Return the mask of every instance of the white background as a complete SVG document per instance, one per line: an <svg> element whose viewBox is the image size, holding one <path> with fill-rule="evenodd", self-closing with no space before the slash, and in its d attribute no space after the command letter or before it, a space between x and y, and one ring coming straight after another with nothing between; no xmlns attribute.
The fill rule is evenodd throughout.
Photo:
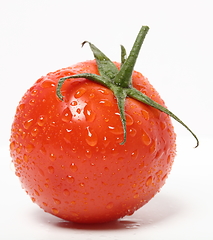
<svg viewBox="0 0 213 240"><path fill-rule="evenodd" d="M213 75L213 27L212 0L181 0L177 1L161 0L102 1L94 0L59 0L38 0L34 1L26 0L0 0L0 72L1 90L0 145L1 149L0 172L1 196L0 239L29 239L33 240L60 239L143 239L149 240L154 239L209 240L213 239L212 219L213 209L212 205L213 199L212 193L213 185L212 174L213 160L211 148L213 143L212 85ZM148 25L150 29L141 50L135 69L145 75L161 95L169 109L177 115L196 133L200 140L200 147L194 150L195 140L182 126L174 122L175 129L177 134L178 151L173 170L166 184L158 195L145 206L133 215L117 222L96 226L86 226L67 223L50 215L46 214L30 201L21 188L17 178L10 169L10 158L8 148L8 141L10 134L10 129L18 102L27 89L41 76L71 64L93 58L88 46L81 48L81 43L86 40L90 41L100 48L111 60L120 61L120 44L124 45L129 53L141 25Z"/></svg>

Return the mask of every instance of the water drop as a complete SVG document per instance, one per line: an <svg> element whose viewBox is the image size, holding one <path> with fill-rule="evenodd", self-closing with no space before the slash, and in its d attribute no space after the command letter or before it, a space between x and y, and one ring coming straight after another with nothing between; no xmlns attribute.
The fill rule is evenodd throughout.
<svg viewBox="0 0 213 240"><path fill-rule="evenodd" d="M72 106L76 106L78 104L77 101L73 101L69 104Z"/></svg>
<svg viewBox="0 0 213 240"><path fill-rule="evenodd" d="M43 115L41 115L38 119L37 123L39 126L43 126L45 122L45 119Z"/></svg>
<svg viewBox="0 0 213 240"><path fill-rule="evenodd" d="M149 187L152 183L152 176L149 176L146 181L146 186Z"/></svg>
<svg viewBox="0 0 213 240"><path fill-rule="evenodd" d="M63 193L65 196L69 196L70 195L70 191L68 189L64 189L63 192Z"/></svg>
<svg viewBox="0 0 213 240"><path fill-rule="evenodd" d="M35 189L34 190L35 194L38 196L40 196L39 192Z"/></svg>
<svg viewBox="0 0 213 240"><path fill-rule="evenodd" d="M134 209L128 209L127 212L127 214L125 215L129 216L133 215L135 211Z"/></svg>
<svg viewBox="0 0 213 240"><path fill-rule="evenodd" d="M35 146L32 144L28 144L25 148L26 152L29 153L30 153L34 150Z"/></svg>
<svg viewBox="0 0 213 240"><path fill-rule="evenodd" d="M34 138L38 133L39 132L38 127L37 129L36 127L32 129L31 134Z"/></svg>
<svg viewBox="0 0 213 240"><path fill-rule="evenodd" d="M51 161L55 161L56 159L56 157L54 153L51 153L49 156Z"/></svg>
<svg viewBox="0 0 213 240"><path fill-rule="evenodd" d="M37 89L33 89L31 92L32 97L33 96L37 95L38 91Z"/></svg>
<svg viewBox="0 0 213 240"><path fill-rule="evenodd" d="M98 102L101 104L101 105L109 107L112 106L112 102L106 99L104 99Z"/></svg>
<svg viewBox="0 0 213 240"><path fill-rule="evenodd" d="M71 215L74 217L78 217L79 215L79 214L75 212L71 212Z"/></svg>
<svg viewBox="0 0 213 240"><path fill-rule="evenodd" d="M160 171L156 172L156 174L159 178L160 175L162 175L162 170L158 170Z"/></svg>
<svg viewBox="0 0 213 240"><path fill-rule="evenodd" d="M43 192L43 190L39 185L38 187L39 191L42 192Z"/></svg>
<svg viewBox="0 0 213 240"><path fill-rule="evenodd" d="M138 156L138 150L136 150L132 152L131 155L132 159L136 159Z"/></svg>
<svg viewBox="0 0 213 240"><path fill-rule="evenodd" d="M54 167L53 166L49 166L48 168L48 172L51 174L55 173L54 172Z"/></svg>
<svg viewBox="0 0 213 240"><path fill-rule="evenodd" d="M139 193L134 193L136 194L132 197L135 199L139 198L140 194L139 196Z"/></svg>
<svg viewBox="0 0 213 240"><path fill-rule="evenodd" d="M171 161L171 155L169 155L167 159L167 163L168 165Z"/></svg>
<svg viewBox="0 0 213 240"><path fill-rule="evenodd" d="M62 113L62 117L61 118L63 122L70 122L72 118L72 115L69 109L70 108L65 108Z"/></svg>
<svg viewBox="0 0 213 240"><path fill-rule="evenodd" d="M51 80L46 80L42 82L41 85L42 88L47 88L54 87L55 86L55 82Z"/></svg>
<svg viewBox="0 0 213 240"><path fill-rule="evenodd" d="M126 124L127 126L131 126L134 122L133 118L128 114L126 114Z"/></svg>
<svg viewBox="0 0 213 240"><path fill-rule="evenodd" d="M61 201L57 199L53 198L55 204L59 205L60 203L61 205Z"/></svg>
<svg viewBox="0 0 213 240"><path fill-rule="evenodd" d="M142 116L143 116L145 120L149 120L149 112L143 109L142 108L141 114L142 112Z"/></svg>
<svg viewBox="0 0 213 240"><path fill-rule="evenodd" d="M31 106L35 104L35 99L31 99L29 102L29 106L30 104Z"/></svg>
<svg viewBox="0 0 213 240"><path fill-rule="evenodd" d="M75 98L80 98L87 90L88 89L82 87L78 89L74 95Z"/></svg>
<svg viewBox="0 0 213 240"><path fill-rule="evenodd" d="M148 146L150 145L152 141L148 134L145 132L143 132L142 136L142 140L145 145Z"/></svg>
<svg viewBox="0 0 213 240"><path fill-rule="evenodd" d="M41 176L44 176L44 173L42 169L38 168L38 171Z"/></svg>
<svg viewBox="0 0 213 240"><path fill-rule="evenodd" d="M110 132L116 135L124 134L123 133L123 127L120 125L116 125L118 126L108 126L108 127L110 130Z"/></svg>
<svg viewBox="0 0 213 240"><path fill-rule="evenodd" d="M46 150L44 146L43 145L40 147L40 151L42 154L46 154Z"/></svg>
<svg viewBox="0 0 213 240"><path fill-rule="evenodd" d="M72 172L76 172L78 169L78 167L74 164L76 163L72 163L70 166L70 168Z"/></svg>
<svg viewBox="0 0 213 240"><path fill-rule="evenodd" d="M32 126L34 119L30 119L24 122L23 123L23 127L26 129L28 129Z"/></svg>
<svg viewBox="0 0 213 240"><path fill-rule="evenodd" d="M99 89L98 90L98 91L105 95L109 95L109 93L110 93L108 89L105 89L101 88Z"/></svg>
<svg viewBox="0 0 213 240"><path fill-rule="evenodd" d="M114 205L113 202L109 202L106 206L107 209L112 209Z"/></svg>
<svg viewBox="0 0 213 240"><path fill-rule="evenodd" d="M54 214L58 214L59 212L59 210L55 208L52 208L52 213Z"/></svg>
<svg viewBox="0 0 213 240"><path fill-rule="evenodd" d="M167 178L168 174L167 172L163 177L162 180L163 181Z"/></svg>
<svg viewBox="0 0 213 240"><path fill-rule="evenodd" d="M87 149L85 155L87 158L91 158L92 156L92 152L91 151Z"/></svg>
<svg viewBox="0 0 213 240"><path fill-rule="evenodd" d="M152 153L156 152L156 142L154 141L152 145L150 147L150 153ZM157 155L156 153L156 158L158 158Z"/></svg>
<svg viewBox="0 0 213 240"><path fill-rule="evenodd" d="M96 146L98 141L98 137L94 130L89 127L87 127L87 134L85 138L86 141L88 145L92 146Z"/></svg>
<svg viewBox="0 0 213 240"><path fill-rule="evenodd" d="M10 149L12 152L15 148L15 144L16 145L15 141L14 141L10 143Z"/></svg>
<svg viewBox="0 0 213 240"><path fill-rule="evenodd" d="M95 120L96 114L94 111L93 112L89 106L89 104L87 104L84 109L84 113L86 120L86 121L91 122L93 122Z"/></svg>

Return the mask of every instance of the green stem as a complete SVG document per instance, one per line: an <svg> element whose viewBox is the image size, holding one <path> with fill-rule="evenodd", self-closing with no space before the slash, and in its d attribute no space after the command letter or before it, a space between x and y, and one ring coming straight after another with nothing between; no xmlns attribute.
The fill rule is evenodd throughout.
<svg viewBox="0 0 213 240"><path fill-rule="evenodd" d="M126 52L125 48L121 44L121 67L119 71L115 64L103 53L96 47L92 44L86 41L82 45L89 43L91 49L96 60L99 72L100 75L93 74L89 73L84 73L70 76L66 77L60 79L57 86L56 93L59 99L63 101L63 96L61 93L61 89L65 80L72 78L85 78L98 83L112 90L117 100L118 108L120 113L120 117L123 128L123 134L124 132L123 141L119 144L124 144L126 141L126 128L125 105L125 101L127 96L135 99L146 104L155 108L169 115L170 116L186 128L195 138L197 142L196 147L199 145L199 141L197 137L187 125L182 121L174 114L170 111L136 89L132 85L132 73L140 50L143 42L148 31L150 27L142 26L137 37L130 53L126 60Z"/></svg>
<svg viewBox="0 0 213 240"><path fill-rule="evenodd" d="M149 27L147 26L142 26L142 27L139 32L131 51L128 57L122 66L119 72L116 76L114 80L115 84L116 84L124 88L127 88L131 86L132 80L132 73L134 69L135 64L141 48L143 42L147 33L148 33Z"/></svg>

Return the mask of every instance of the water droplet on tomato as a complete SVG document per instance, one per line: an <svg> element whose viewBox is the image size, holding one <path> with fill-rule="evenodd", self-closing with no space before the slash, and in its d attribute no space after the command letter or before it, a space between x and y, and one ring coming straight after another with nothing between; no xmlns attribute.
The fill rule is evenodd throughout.
<svg viewBox="0 0 213 240"><path fill-rule="evenodd" d="M42 202L43 206L47 207L48 205L46 202Z"/></svg>
<svg viewBox="0 0 213 240"><path fill-rule="evenodd" d="M33 96L37 95L38 91L37 89L33 89L31 92L32 97Z"/></svg>
<svg viewBox="0 0 213 240"><path fill-rule="evenodd" d="M54 167L53 166L49 166L48 168L48 172L51 174L55 173L54 172Z"/></svg>
<svg viewBox="0 0 213 240"><path fill-rule="evenodd" d="M104 99L98 102L101 104L101 105L109 107L112 106L112 102L106 99Z"/></svg>
<svg viewBox="0 0 213 240"><path fill-rule="evenodd" d="M34 190L35 194L38 196L40 196L39 192L35 189Z"/></svg>
<svg viewBox="0 0 213 240"><path fill-rule="evenodd" d="M145 120L149 120L149 112L144 109L141 110L142 116L143 116Z"/></svg>
<svg viewBox="0 0 213 240"><path fill-rule="evenodd" d="M85 138L86 141L88 145L93 146L97 145L98 139L98 137L94 130L89 127L87 127L87 134Z"/></svg>
<svg viewBox="0 0 213 240"><path fill-rule="evenodd" d="M146 181L146 186L149 187L152 183L152 176L149 176Z"/></svg>
<svg viewBox="0 0 213 240"><path fill-rule="evenodd" d="M109 95L109 91L110 90L101 88L99 89L98 90L98 91L105 95Z"/></svg>
<svg viewBox="0 0 213 240"><path fill-rule="evenodd" d="M38 127L37 129L36 127L32 129L31 134L34 138L38 133L39 132Z"/></svg>
<svg viewBox="0 0 213 240"><path fill-rule="evenodd" d="M53 198L55 204L59 205L60 203L61 205L61 201L57 199Z"/></svg>
<svg viewBox="0 0 213 240"><path fill-rule="evenodd" d="M152 141L149 135L145 132L143 132L142 136L142 140L145 145L148 146L150 145Z"/></svg>
<svg viewBox="0 0 213 240"><path fill-rule="evenodd" d="M169 155L167 159L167 163L168 165L171 161L171 155Z"/></svg>
<svg viewBox="0 0 213 240"><path fill-rule="evenodd" d="M138 150L136 150L132 152L131 155L132 159L136 159L138 156Z"/></svg>
<svg viewBox="0 0 213 240"><path fill-rule="evenodd" d="M75 212L71 212L71 215L74 217L78 217L79 215L79 214Z"/></svg>
<svg viewBox="0 0 213 240"><path fill-rule="evenodd" d="M125 215L129 216L133 215L135 211L134 209L128 209L127 212L127 214Z"/></svg>
<svg viewBox="0 0 213 240"><path fill-rule="evenodd" d="M42 169L38 168L38 171L41 176L44 176L44 173Z"/></svg>
<svg viewBox="0 0 213 240"><path fill-rule="evenodd" d="M106 136L104 137L103 138L103 142L102 142L105 147L107 147L109 145L110 141Z"/></svg>
<svg viewBox="0 0 213 240"><path fill-rule="evenodd" d="M25 148L26 152L29 153L30 153L34 150L35 146L32 144L28 144Z"/></svg>
<svg viewBox="0 0 213 240"><path fill-rule="evenodd" d="M92 152L88 149L87 149L85 154L87 158L91 158L92 156Z"/></svg>
<svg viewBox="0 0 213 240"><path fill-rule="evenodd" d="M37 123L39 126L43 126L45 122L45 118L42 114L38 119Z"/></svg>
<svg viewBox="0 0 213 240"><path fill-rule="evenodd" d="M82 187L84 187L86 185L83 183L78 184Z"/></svg>
<svg viewBox="0 0 213 240"><path fill-rule="evenodd" d="M90 109L89 105L87 104L84 109L84 116L85 114L86 121L91 122L93 122L94 121L96 117L96 113Z"/></svg>
<svg viewBox="0 0 213 240"><path fill-rule="evenodd" d="M50 88L55 86L55 82L51 80L46 80L42 82L41 85L42 88Z"/></svg>
<svg viewBox="0 0 213 240"><path fill-rule="evenodd" d="M72 172L76 172L78 169L78 168L75 163L72 163L70 166L70 168Z"/></svg>
<svg viewBox="0 0 213 240"><path fill-rule="evenodd" d="M160 126L162 130L166 129L166 123L162 121L160 122Z"/></svg>
<svg viewBox="0 0 213 240"><path fill-rule="evenodd" d="M114 205L113 202L109 202L106 206L107 209L112 209Z"/></svg>
<svg viewBox="0 0 213 240"><path fill-rule="evenodd" d="M167 178L168 174L167 172L163 177L162 180L163 181Z"/></svg>
<svg viewBox="0 0 213 240"><path fill-rule="evenodd" d="M23 127L26 129L28 129L32 126L34 119L30 119L24 122L23 123Z"/></svg>
<svg viewBox="0 0 213 240"><path fill-rule="evenodd" d="M10 144L10 149L12 152L15 148L15 144L16 145L15 141L12 141Z"/></svg>
<svg viewBox="0 0 213 240"><path fill-rule="evenodd" d="M110 130L110 132L116 135L124 134L123 133L123 127L119 125L120 126L108 126L108 127Z"/></svg>
<svg viewBox="0 0 213 240"><path fill-rule="evenodd" d="M31 106L35 104L35 99L31 99L29 102L29 106L30 104Z"/></svg>
<svg viewBox="0 0 213 240"><path fill-rule="evenodd" d="M59 210L55 208L52 208L52 213L54 214L58 214L59 212Z"/></svg>
<svg viewBox="0 0 213 240"><path fill-rule="evenodd" d="M62 113L62 117L61 118L63 122L70 122L72 118L72 115L69 108L65 108Z"/></svg>
<svg viewBox="0 0 213 240"><path fill-rule="evenodd" d="M68 189L64 189L63 192L63 193L65 196L69 196L70 195L70 191Z"/></svg>
<svg viewBox="0 0 213 240"><path fill-rule="evenodd" d="M140 194L139 196L139 193L135 193L133 197L135 199L139 198Z"/></svg>
<svg viewBox="0 0 213 240"><path fill-rule="evenodd" d="M126 114L126 124L127 126L131 126L134 122L133 118L128 114Z"/></svg>
<svg viewBox="0 0 213 240"><path fill-rule="evenodd" d="M156 172L156 174L159 178L160 175L162 175L162 170L160 170Z"/></svg>
<svg viewBox="0 0 213 240"><path fill-rule="evenodd" d="M69 104L72 106L76 106L78 104L77 101L73 101Z"/></svg>
<svg viewBox="0 0 213 240"><path fill-rule="evenodd" d="M46 150L44 146L43 145L40 147L40 151L42 154L46 154Z"/></svg>
<svg viewBox="0 0 213 240"><path fill-rule="evenodd" d="M78 89L74 95L75 98L80 98L87 90L88 89L82 87Z"/></svg>
<svg viewBox="0 0 213 240"><path fill-rule="evenodd" d="M55 161L56 159L56 157L54 153L51 153L49 156L51 161Z"/></svg>

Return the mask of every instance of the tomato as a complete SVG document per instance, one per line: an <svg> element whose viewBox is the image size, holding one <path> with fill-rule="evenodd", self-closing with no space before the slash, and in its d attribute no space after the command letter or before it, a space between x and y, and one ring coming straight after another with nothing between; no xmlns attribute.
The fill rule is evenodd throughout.
<svg viewBox="0 0 213 240"><path fill-rule="evenodd" d="M37 80L33 86L25 93L17 108L12 128L10 142L10 151L16 174L19 178L23 188L35 203L39 205L44 211L66 220L82 223L97 223L111 221L132 214L150 200L160 189L164 184L169 173L175 156L176 147L174 130L169 115L131 97L125 97L125 125L121 122L122 108L118 106L118 100L112 90L104 85L82 77L76 78L67 78L74 75L86 73L100 75L100 70L96 59L75 64L75 65L52 72ZM164 103L157 92L149 82L141 73L133 71L131 76L132 86L165 108ZM65 77L66 79L61 87L61 93L63 97L63 102L57 95L57 87L59 80ZM115 69L120 69L122 65L114 61ZM124 142L124 128L125 127L126 137Z"/></svg>

